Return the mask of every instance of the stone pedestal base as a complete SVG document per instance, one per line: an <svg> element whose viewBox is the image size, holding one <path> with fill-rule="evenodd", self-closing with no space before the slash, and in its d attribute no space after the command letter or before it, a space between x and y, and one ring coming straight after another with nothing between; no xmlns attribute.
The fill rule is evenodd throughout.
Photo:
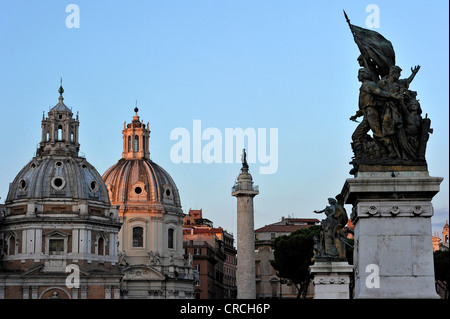
<svg viewBox="0 0 450 319"><path fill-rule="evenodd" d="M428 172L368 172L351 179L347 179L342 191L346 204L353 204L351 219L355 227L354 236L355 299L374 298L438 298L435 288L431 218L433 214L431 199L438 192L442 178L429 177Z"/></svg>
<svg viewBox="0 0 450 319"><path fill-rule="evenodd" d="M314 263L309 269L311 274L314 275L313 283L314 287L314 299L350 299L349 287L350 281L350 276L353 271L353 266L349 265L348 262L319 262Z"/></svg>

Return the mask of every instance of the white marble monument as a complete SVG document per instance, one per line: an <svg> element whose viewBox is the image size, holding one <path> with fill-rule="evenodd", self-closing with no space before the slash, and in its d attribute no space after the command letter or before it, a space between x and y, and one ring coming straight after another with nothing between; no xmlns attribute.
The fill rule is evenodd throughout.
<svg viewBox="0 0 450 319"><path fill-rule="evenodd" d="M373 170L361 171L353 178L347 179L342 191L346 204L353 205L351 219L355 227L354 236L355 299L388 298L438 298L435 288L431 218L433 214L432 197L438 193L443 178L437 177L430 177L426 169L418 170L395 167L388 167L378 171Z"/></svg>

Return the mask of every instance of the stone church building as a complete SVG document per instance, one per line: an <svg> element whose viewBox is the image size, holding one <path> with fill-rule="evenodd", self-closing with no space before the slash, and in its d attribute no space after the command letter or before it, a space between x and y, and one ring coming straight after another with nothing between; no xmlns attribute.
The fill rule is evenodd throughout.
<svg viewBox="0 0 450 319"><path fill-rule="evenodd" d="M42 119L42 136L35 157L19 172L10 186L5 205L0 205L0 299L143 299L193 298L193 283L192 256L184 255L183 240L183 216L178 189L169 174L161 167L149 159L149 126L140 122L137 107L132 122L124 125L122 159L106 171L102 177L86 159L78 154L80 147L78 139L79 118L63 102L64 88L60 85L58 103Z"/></svg>
<svg viewBox="0 0 450 319"><path fill-rule="evenodd" d="M33 159L23 167L10 185L5 205L0 205L0 299L131 299L144 298L148 299L193 298L193 283L192 256L184 255L183 240L183 216L178 190L170 175L161 167L149 159L149 126L142 123L136 112L131 123L124 124L122 159L106 171L102 177L86 159L79 155L79 119L63 102L63 88L61 84L58 102L42 119L42 130L41 141Z"/></svg>
<svg viewBox="0 0 450 319"><path fill-rule="evenodd" d="M83 157L79 155L79 118L64 103L62 85L59 89L59 102L42 119L42 136L36 155L17 175L11 184L0 218L0 299L116 299L120 298L120 287L122 275L119 268L117 251L118 233L121 226L118 214L118 209L110 205L107 188L97 170Z"/></svg>
<svg viewBox="0 0 450 319"><path fill-rule="evenodd" d="M183 237L183 220L184 216L177 187L170 175L161 166L150 160L149 143L149 124L143 124L138 115L137 107L131 123L124 123L123 133L123 147L122 158L102 175L109 192L111 204L119 206L119 217L123 224L119 234L119 245L120 265L125 268L122 286L123 299L133 299L142 298L151 299L194 298L193 281L192 257L184 256Z"/></svg>

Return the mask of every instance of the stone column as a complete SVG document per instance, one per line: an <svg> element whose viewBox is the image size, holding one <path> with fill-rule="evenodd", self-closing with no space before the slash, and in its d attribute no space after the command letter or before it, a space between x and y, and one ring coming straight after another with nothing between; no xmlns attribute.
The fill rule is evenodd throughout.
<svg viewBox="0 0 450 319"><path fill-rule="evenodd" d="M78 299L78 293L79 289L77 288L72 288L71 292L72 298L73 299Z"/></svg>
<svg viewBox="0 0 450 319"><path fill-rule="evenodd" d="M31 292L32 292L31 297L33 299L38 299L38 288L40 287L36 286L32 286L31 289L32 287Z"/></svg>
<svg viewBox="0 0 450 319"><path fill-rule="evenodd" d="M354 236L355 299L374 298L438 298L435 288L431 219L433 212L431 200L439 191L439 186L443 179L429 176L428 171L400 171L393 171L363 172L345 182L342 192L346 203L353 205L351 218L355 227Z"/></svg>
<svg viewBox="0 0 450 319"><path fill-rule="evenodd" d="M258 188L253 185L252 177L248 172L248 166L246 162L242 168L236 184L232 189L232 196L237 197L237 271L236 275L237 279L237 299L256 299L255 267L255 255L254 220L253 197L260 193Z"/></svg>
<svg viewBox="0 0 450 319"><path fill-rule="evenodd" d="M81 299L87 299L87 296L88 286L84 285L82 286L81 287Z"/></svg>
<svg viewBox="0 0 450 319"><path fill-rule="evenodd" d="M23 299L29 299L29 295L30 287L28 286L24 286L22 287L23 293Z"/></svg>
<svg viewBox="0 0 450 319"><path fill-rule="evenodd" d="M114 299L121 299L120 294L120 287L118 286L113 286L113 295Z"/></svg>
<svg viewBox="0 0 450 319"><path fill-rule="evenodd" d="M105 299L111 299L111 291L112 293L111 287L110 285L105 285Z"/></svg>

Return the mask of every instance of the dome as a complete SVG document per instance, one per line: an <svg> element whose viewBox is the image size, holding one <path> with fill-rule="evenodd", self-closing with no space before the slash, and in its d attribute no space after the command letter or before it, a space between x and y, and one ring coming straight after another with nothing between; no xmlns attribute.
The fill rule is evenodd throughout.
<svg viewBox="0 0 450 319"><path fill-rule="evenodd" d="M103 202L109 204L108 192L104 183L100 175L94 167L83 158L79 157L59 157L54 156L42 158L36 157L22 169L11 184L9 190L6 202L8 203L13 201L25 199L42 199L55 198L62 199L67 198L71 200L86 200Z"/></svg>
<svg viewBox="0 0 450 319"><path fill-rule="evenodd" d="M7 197L6 203L26 199L37 199L41 200L54 199L87 200L100 202L109 205L109 199L107 190L100 175L95 168L82 157L77 156L80 145L78 142L79 134L78 130L79 126L78 115L74 118L71 110L64 105L62 95L64 91L61 84L59 91L59 103L48 112L48 117L42 116L42 138L35 156L19 173L11 184Z"/></svg>
<svg viewBox="0 0 450 319"><path fill-rule="evenodd" d="M152 161L145 159L123 159L111 167L104 173L102 177L108 188L110 196L111 203L122 202L120 203L140 202L148 204L164 204L165 207L173 205L175 209L181 207L180 199L177 187L169 174L161 167Z"/></svg>
<svg viewBox="0 0 450 319"><path fill-rule="evenodd" d="M137 113L140 110L136 107L132 122L128 124L124 123L123 136L123 147L122 158L105 172L102 177L109 191L110 201L113 205L121 205L121 211L133 210L171 212L181 213L181 204L178 190L171 176L161 167L149 159L150 155L149 148L149 134L150 136L149 124L143 124Z"/></svg>

